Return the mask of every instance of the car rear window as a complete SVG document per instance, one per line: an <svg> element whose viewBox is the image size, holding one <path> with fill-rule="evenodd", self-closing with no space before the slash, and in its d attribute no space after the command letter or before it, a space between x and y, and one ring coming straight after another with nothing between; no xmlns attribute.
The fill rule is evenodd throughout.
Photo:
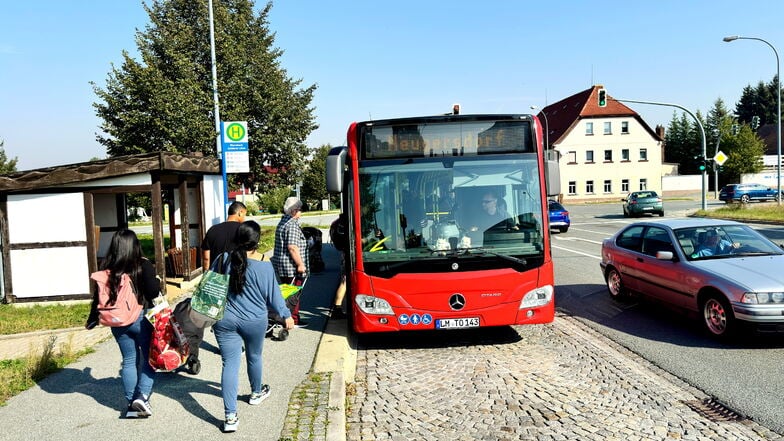
<svg viewBox="0 0 784 441"><path fill-rule="evenodd" d="M550 202L549 205L549 210L554 211L565 211L565 209L560 203L556 202Z"/></svg>

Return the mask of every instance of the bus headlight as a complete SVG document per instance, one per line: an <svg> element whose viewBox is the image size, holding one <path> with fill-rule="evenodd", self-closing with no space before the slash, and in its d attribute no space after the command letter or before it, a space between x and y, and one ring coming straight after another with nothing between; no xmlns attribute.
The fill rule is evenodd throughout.
<svg viewBox="0 0 784 441"><path fill-rule="evenodd" d="M545 286L539 287L526 293L520 304L520 309L538 307L546 305L552 301L554 289L550 284Z"/></svg>
<svg viewBox="0 0 784 441"><path fill-rule="evenodd" d="M381 315L395 315L390 305L386 300L373 296L361 294L355 295L355 302L361 311L368 314Z"/></svg>

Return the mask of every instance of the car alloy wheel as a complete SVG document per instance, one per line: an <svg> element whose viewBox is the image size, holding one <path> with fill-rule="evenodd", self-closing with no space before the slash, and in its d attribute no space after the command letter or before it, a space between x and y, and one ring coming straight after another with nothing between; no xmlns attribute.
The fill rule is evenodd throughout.
<svg viewBox="0 0 784 441"><path fill-rule="evenodd" d="M750 201L750 197L747 195L742 195L740 199L741 203L749 203Z"/></svg>
<svg viewBox="0 0 784 441"><path fill-rule="evenodd" d="M733 316L728 304L724 301L714 296L706 300L702 307L703 315L703 322L708 332L715 337L725 337L728 335L732 325Z"/></svg>
<svg viewBox="0 0 784 441"><path fill-rule="evenodd" d="M607 275L607 284L608 290L610 294L613 299L619 299L625 296L626 290L623 285L620 274L615 268L609 268Z"/></svg>

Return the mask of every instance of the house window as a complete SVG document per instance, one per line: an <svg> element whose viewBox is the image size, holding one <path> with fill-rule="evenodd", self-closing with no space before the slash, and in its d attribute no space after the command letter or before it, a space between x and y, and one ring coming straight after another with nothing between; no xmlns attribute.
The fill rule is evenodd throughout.
<svg viewBox="0 0 784 441"><path fill-rule="evenodd" d="M612 191L612 187L611 180L604 180L604 193L611 193Z"/></svg>
<svg viewBox="0 0 784 441"><path fill-rule="evenodd" d="M629 191L629 180L627 179L622 179L621 184L622 185L621 190L622 193L628 193Z"/></svg>
<svg viewBox="0 0 784 441"><path fill-rule="evenodd" d="M576 181L569 181L568 184L568 192L571 196L572 195L576 194Z"/></svg>
<svg viewBox="0 0 784 441"><path fill-rule="evenodd" d="M630 153L629 149L622 149L622 156L621 160L624 161L629 161L630 159Z"/></svg>
<svg viewBox="0 0 784 441"><path fill-rule="evenodd" d="M570 164L574 164L577 162L576 159L576 152L574 151L570 151L568 152L567 153L567 162Z"/></svg>
<svg viewBox="0 0 784 441"><path fill-rule="evenodd" d="M639 182L639 190L644 191L642 190L647 190L647 179L645 178L641 178Z"/></svg>
<svg viewBox="0 0 784 441"><path fill-rule="evenodd" d="M594 184L593 180L588 180L590 181L586 181L586 193L589 194L593 194L594 192Z"/></svg>
<svg viewBox="0 0 784 441"><path fill-rule="evenodd" d="M586 151L586 162L589 163L593 163L594 161L594 154L593 150L590 150Z"/></svg>
<svg viewBox="0 0 784 441"><path fill-rule="evenodd" d="M628 121L625 121L621 122L621 134L629 134L629 125Z"/></svg>
<svg viewBox="0 0 784 441"><path fill-rule="evenodd" d="M648 160L647 155L647 149L645 148L641 148L640 151L640 161L646 161Z"/></svg>
<svg viewBox="0 0 784 441"><path fill-rule="evenodd" d="M609 135L612 134L612 123L610 122L604 122L604 133L605 135Z"/></svg>
<svg viewBox="0 0 784 441"><path fill-rule="evenodd" d="M604 161L607 162L612 162L612 150L605 150L604 153Z"/></svg>
<svg viewBox="0 0 784 441"><path fill-rule="evenodd" d="M593 135L593 122L586 122L586 135Z"/></svg>

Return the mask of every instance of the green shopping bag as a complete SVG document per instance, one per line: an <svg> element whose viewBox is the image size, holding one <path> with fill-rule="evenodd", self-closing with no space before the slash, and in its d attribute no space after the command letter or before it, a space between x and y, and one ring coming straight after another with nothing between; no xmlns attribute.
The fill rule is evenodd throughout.
<svg viewBox="0 0 784 441"><path fill-rule="evenodd" d="M291 296L299 292L303 287L302 285L284 284L280 284L279 286L284 300L288 299Z"/></svg>
<svg viewBox="0 0 784 441"><path fill-rule="evenodd" d="M192 297L191 304L192 311L215 321L222 319L229 289L229 275L226 271L228 257L228 253L224 253L220 258L215 260L209 270L206 271L195 290Z"/></svg>

